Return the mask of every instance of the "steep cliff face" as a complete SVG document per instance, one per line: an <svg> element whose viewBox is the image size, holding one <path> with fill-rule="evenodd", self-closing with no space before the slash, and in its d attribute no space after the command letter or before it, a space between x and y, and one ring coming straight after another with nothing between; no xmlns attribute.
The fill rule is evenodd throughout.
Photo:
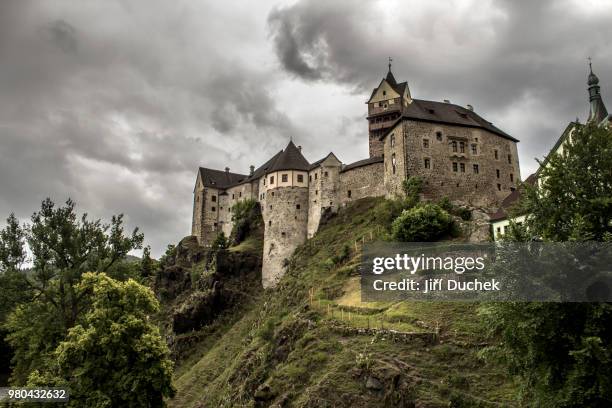
<svg viewBox="0 0 612 408"><path fill-rule="evenodd" d="M190 236L184 238L165 258L155 278L154 291L162 302L164 308L161 318L161 324L176 358L180 360L184 351L199 339L197 332L202 328L228 315L239 313L243 305L256 293L261 292L261 250L232 251L226 250L213 251L198 245L196 237Z"/></svg>
<svg viewBox="0 0 612 408"><path fill-rule="evenodd" d="M363 199L325 218L316 235L298 248L287 264L287 271L274 289L261 289L259 281L251 287L243 285L242 301L229 312L221 312L216 318L195 331L176 336L175 349L181 350L175 374L176 397L168 402L171 407L434 407L512 406L515 389L505 372L498 366L487 364L478 358L479 352L491 339L484 339L477 312L478 305L465 303L402 302L398 303L361 303L358 270L361 243L382 238L385 233L388 208L383 199ZM229 283L223 281L226 294Z"/></svg>

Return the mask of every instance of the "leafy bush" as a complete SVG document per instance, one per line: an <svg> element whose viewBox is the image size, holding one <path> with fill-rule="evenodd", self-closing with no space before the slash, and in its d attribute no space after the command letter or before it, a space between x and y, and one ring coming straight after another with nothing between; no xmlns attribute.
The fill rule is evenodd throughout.
<svg viewBox="0 0 612 408"><path fill-rule="evenodd" d="M253 199L248 199L237 202L231 209L232 213L233 228L230 236L230 241L233 245L237 245L246 239L249 235L252 232L262 225L262 219L260 207L257 201Z"/></svg>
<svg viewBox="0 0 612 408"><path fill-rule="evenodd" d="M406 210L404 210L401 215L394 220L392 226L392 235L395 240L407 242L414 241L412 242L432 241L442 236L450 231L453 223L450 214L435 204L428 203Z"/></svg>
<svg viewBox="0 0 612 408"><path fill-rule="evenodd" d="M422 192L423 181L422 178L416 176L412 176L402 182L402 187L407 199L412 199L410 200L418 201L419 194Z"/></svg>

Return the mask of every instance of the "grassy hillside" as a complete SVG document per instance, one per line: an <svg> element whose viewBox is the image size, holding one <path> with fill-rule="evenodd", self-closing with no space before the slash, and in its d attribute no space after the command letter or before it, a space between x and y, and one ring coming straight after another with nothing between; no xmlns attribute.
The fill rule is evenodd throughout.
<svg viewBox="0 0 612 408"><path fill-rule="evenodd" d="M316 235L297 250L290 263L288 272L276 289L265 291L253 288L246 302L233 313L225 314L196 334L200 340L177 367L175 382L178 393L169 403L171 407L265 407L269 406L316 407L436 407L513 406L514 385L500 367L487 365L476 356L488 340L483 338L475 304L411 302L389 303L360 303L358 269L361 242L378 239L385 231L388 208L382 199L366 199L355 203L327 221ZM260 251L261 246L252 241L232 251Z"/></svg>

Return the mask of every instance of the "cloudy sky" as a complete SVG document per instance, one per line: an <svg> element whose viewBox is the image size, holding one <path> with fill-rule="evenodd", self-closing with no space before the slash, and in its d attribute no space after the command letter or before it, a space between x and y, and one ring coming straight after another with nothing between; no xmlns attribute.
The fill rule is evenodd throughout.
<svg viewBox="0 0 612 408"><path fill-rule="evenodd" d="M190 232L192 190L198 165L248 173L249 164L258 165L283 147L291 135L312 162L332 149L343 162L351 162L367 156L366 98L386 72L387 56L393 56L393 70L397 80L407 80L414 98L437 100L449 99L456 104L472 104L477 112L518 139L523 176L535 170L535 157L543 157L570 120L587 118L588 102L586 90L587 56L592 56L607 104L612 109L612 2L604 0L497 1L478 0L408 1L402 0L266 1L187 1L179 0L55 1L1 0L0 5L0 217L14 212L25 221L47 196L60 203L71 196L83 212L107 219L113 214L124 213L129 226L139 226L158 257L165 248Z"/></svg>

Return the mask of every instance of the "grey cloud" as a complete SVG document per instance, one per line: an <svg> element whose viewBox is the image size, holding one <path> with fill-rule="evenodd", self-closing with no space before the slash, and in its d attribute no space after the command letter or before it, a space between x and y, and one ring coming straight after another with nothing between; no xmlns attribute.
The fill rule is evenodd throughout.
<svg viewBox="0 0 612 408"><path fill-rule="evenodd" d="M604 96L612 103L612 55L607 48L607 39L612 38L612 12L610 8L594 13L576 3L553 0L544 1L440 2L394 2L391 11L383 1L337 1L324 3L314 0L301 0L291 5L276 9L268 16L278 60L286 71L306 81L321 81L342 84L356 90L364 98L386 72L386 56L393 56L393 70L398 80L408 80L414 97L434 100L451 99L454 103L474 105L480 114L522 140L520 157L529 171L536 169L533 157L545 155L568 122L579 116L584 119L589 108L586 90L587 55L594 57L595 67L604 83ZM523 110L521 117L509 116L522 106ZM309 61L306 70L299 61Z"/></svg>

